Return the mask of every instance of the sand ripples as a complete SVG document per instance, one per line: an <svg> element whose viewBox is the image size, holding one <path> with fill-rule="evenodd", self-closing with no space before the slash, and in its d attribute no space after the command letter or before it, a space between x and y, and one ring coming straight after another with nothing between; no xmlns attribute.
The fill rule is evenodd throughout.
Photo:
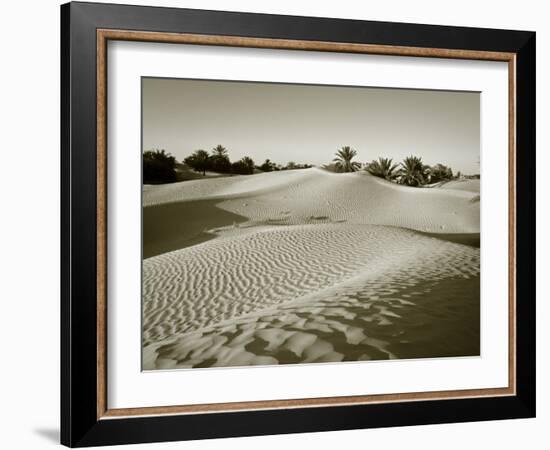
<svg viewBox="0 0 550 450"><path fill-rule="evenodd" d="M391 342L404 341L392 325L402 320L404 309L417 309L414 297L423 295L443 280L459 279L479 283L479 249L427 237L399 228L371 225L335 223L268 227L250 230L144 260L143 271L143 336L145 369L265 364L283 362L318 362L391 358L396 357ZM389 328L398 338L388 339L387 332Z"/></svg>

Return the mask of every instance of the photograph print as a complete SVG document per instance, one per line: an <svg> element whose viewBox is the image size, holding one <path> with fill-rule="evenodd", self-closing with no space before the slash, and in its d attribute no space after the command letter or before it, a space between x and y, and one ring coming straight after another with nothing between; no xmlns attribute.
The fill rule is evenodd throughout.
<svg viewBox="0 0 550 450"><path fill-rule="evenodd" d="M320 363L349 363L399 359L477 357L480 353L480 93L473 92L160 78L143 77L142 86L142 370L161 370Z"/></svg>

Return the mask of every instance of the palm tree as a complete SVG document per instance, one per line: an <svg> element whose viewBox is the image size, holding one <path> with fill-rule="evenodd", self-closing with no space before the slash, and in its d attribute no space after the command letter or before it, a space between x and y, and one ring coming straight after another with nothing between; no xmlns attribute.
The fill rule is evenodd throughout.
<svg viewBox="0 0 550 450"><path fill-rule="evenodd" d="M396 171L398 164L392 164L392 159L385 158L379 157L378 161L374 160L366 166L366 170L373 175L391 181L397 176Z"/></svg>
<svg viewBox="0 0 550 450"><path fill-rule="evenodd" d="M421 158L413 156L405 158L401 164L401 169L399 170L398 183L410 186L420 186L430 182L431 175L431 171L430 167L423 164Z"/></svg>
<svg viewBox="0 0 550 450"><path fill-rule="evenodd" d="M247 168L249 173L251 174L254 172L255 164L252 158L246 156L242 158L241 161L246 168Z"/></svg>
<svg viewBox="0 0 550 450"><path fill-rule="evenodd" d="M226 148L219 144L211 150L211 155L212 153L211 160L211 167L213 171L222 173L226 173L231 171L231 163L229 158L228 153Z"/></svg>
<svg viewBox="0 0 550 450"><path fill-rule="evenodd" d="M242 175L253 174L255 165L254 161L250 157L246 156L237 161L232 163L232 169L233 173Z"/></svg>
<svg viewBox="0 0 550 450"><path fill-rule="evenodd" d="M220 144L217 145L217 146L212 149L212 156L214 157L218 157L222 158L224 157L228 157L228 153L226 148Z"/></svg>
<svg viewBox="0 0 550 450"><path fill-rule="evenodd" d="M351 160L358 154L355 150L348 146L345 146L336 152L336 156L333 160L337 169L343 172L354 172L360 169L361 167L360 163Z"/></svg>
<svg viewBox="0 0 550 450"><path fill-rule="evenodd" d="M198 172L202 172L204 177L206 171L209 167L211 162L210 157L207 151L200 149L197 150L191 155L184 159L184 163L186 164Z"/></svg>
<svg viewBox="0 0 550 450"><path fill-rule="evenodd" d="M167 153L163 150L154 149L143 152L143 183L148 184L153 184L173 182L176 181L177 176L176 169L176 159L171 154Z"/></svg>

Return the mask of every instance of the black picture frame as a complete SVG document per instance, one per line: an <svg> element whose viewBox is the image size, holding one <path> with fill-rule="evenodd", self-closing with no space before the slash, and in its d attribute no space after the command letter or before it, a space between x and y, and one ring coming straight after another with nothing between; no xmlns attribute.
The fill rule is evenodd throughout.
<svg viewBox="0 0 550 450"><path fill-rule="evenodd" d="M536 35L531 32L258 14L73 2L61 6L61 397L61 444L73 447L321 431L534 417L536 408L535 385L535 47ZM96 54L98 29L130 30L295 40L515 53L516 57L516 118L515 137L516 159L515 169L516 191L516 362L515 367L516 395L504 396L294 408L116 418L98 418L97 363L98 359L97 306L97 139L96 135L97 109Z"/></svg>

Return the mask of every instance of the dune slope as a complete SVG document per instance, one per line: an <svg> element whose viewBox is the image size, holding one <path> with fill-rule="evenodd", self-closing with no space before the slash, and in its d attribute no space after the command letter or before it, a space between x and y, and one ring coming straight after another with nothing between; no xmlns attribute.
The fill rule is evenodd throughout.
<svg viewBox="0 0 550 450"><path fill-rule="evenodd" d="M372 176L365 172L335 174L316 168L266 173L256 175L207 180L199 180L162 186L149 186L144 192L144 206L150 205L200 199L218 199L217 207L248 218L255 224L298 224L328 222L340 222L397 226L433 233L479 233L479 196L467 191L450 189L423 189L400 186Z"/></svg>
<svg viewBox="0 0 550 450"><path fill-rule="evenodd" d="M465 180L454 180L443 183L438 188L446 189L461 190L470 192L479 193L480 191L480 179L469 179Z"/></svg>
<svg viewBox="0 0 550 450"><path fill-rule="evenodd" d="M480 249L431 237L443 234L461 236L479 233L479 194L459 189L423 189L400 186L364 173L335 174L314 168L144 187L144 208L162 212L163 220L170 220L170 228L156 226L157 249L169 241L164 253L143 259L143 369L158 369L418 357L479 355L479 285Z"/></svg>
<svg viewBox="0 0 550 450"><path fill-rule="evenodd" d="M189 367L214 358L218 365L259 364L273 363L273 357L256 359L244 346L258 339L268 342L276 349L295 334L279 333L282 323L302 320L302 334L294 338L298 343L287 342L294 350L294 345L323 347L310 349L318 357L309 359L338 360L331 343L322 343L306 329L330 330L334 327L345 335L347 340L357 344L369 342L369 337L358 327L344 325L337 319L354 313L349 312L349 296L361 291L372 302L383 293L391 293L415 284L415 280L432 281L448 278L475 278L479 272L479 251L474 248L427 237L403 229L380 226L349 224L320 224L315 225L270 227L234 236L217 239L145 260L143 267L143 338L146 351L145 368ZM385 300L362 318L379 321L391 316L391 301ZM159 350L168 346L172 352L171 363L159 362ZM354 309L360 304L367 310L373 305L361 299L351 302ZM226 344L231 334L236 338L235 348L227 348ZM171 347L178 341L182 346L179 351ZM296 315L297 311L307 315L305 320ZM333 317L329 319L318 313L323 311ZM399 307L403 300L394 299Z"/></svg>

